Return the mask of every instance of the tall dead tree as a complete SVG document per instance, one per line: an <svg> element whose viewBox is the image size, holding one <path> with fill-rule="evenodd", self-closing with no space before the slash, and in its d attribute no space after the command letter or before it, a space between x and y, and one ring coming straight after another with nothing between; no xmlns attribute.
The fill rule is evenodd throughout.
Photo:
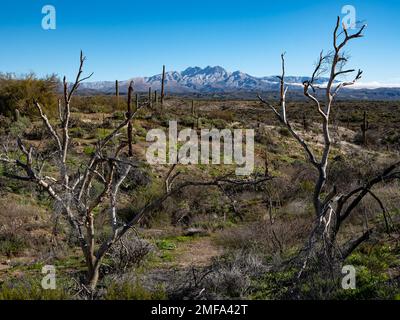
<svg viewBox="0 0 400 320"><path fill-rule="evenodd" d="M311 235L305 251L307 252L302 271L306 267L308 259L311 255L328 258L329 263L336 259L342 260L350 254L359 245L366 240L372 231L372 228L365 231L357 238L351 239L341 247L337 244L337 236L343 223L351 214L364 197L368 195L375 199L382 209L386 223L388 214L379 198L371 190L377 183L390 181L394 179L400 179L399 163L394 164L382 172L382 174L363 185L347 193L334 187L332 191L326 190L327 178L327 171L329 163L329 156L331 151L330 118L331 112L335 99L342 88L352 85L361 78L362 70L345 69L347 59L344 53L344 49L351 40L361 38L366 26L362 26L355 34L350 34L344 25L343 31L339 33L340 25L340 17L338 17L333 34L333 51L326 55L321 52L311 78L303 83L305 97L313 103L321 119L321 128L323 135L323 146L321 151L322 155L318 158L315 151L301 136L294 126L287 118L285 101L288 88L285 83L285 54L281 54L282 74L278 77L280 81L280 99L278 107L258 96L259 100L273 112L281 123L287 128L291 135L303 149L309 162L318 172L318 177L315 183L313 197L313 204L316 220L316 225ZM316 81L326 69L329 73L329 79L326 87L318 87ZM356 72L352 81L339 81L340 76L347 75ZM325 101L321 102L319 97L315 94L317 90L324 90Z"/></svg>
<svg viewBox="0 0 400 320"><path fill-rule="evenodd" d="M133 143L132 141L133 139L132 134L133 136L132 117L132 105L131 107L132 102L133 82L134 81L131 81L128 88L127 108L127 112L126 116L128 120L127 136L128 142L128 153L129 157L133 157Z"/></svg>

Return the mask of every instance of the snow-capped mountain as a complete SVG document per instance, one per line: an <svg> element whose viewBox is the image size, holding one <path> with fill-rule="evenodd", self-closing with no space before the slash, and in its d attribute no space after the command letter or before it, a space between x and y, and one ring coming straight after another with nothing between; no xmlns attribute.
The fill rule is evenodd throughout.
<svg viewBox="0 0 400 320"><path fill-rule="evenodd" d="M166 90L170 93L190 93L197 92L202 93L223 92L246 91L264 91L277 89L279 85L279 81L276 76L260 77L255 77L239 71L230 72L219 66L208 66L204 68L196 67L190 67L181 72L173 71L166 72L165 79L165 84ZM150 86L154 90L159 90L161 86L162 75L158 74L150 77L139 77L124 81L119 81L120 92L125 93L130 80L134 80L135 91L147 91ZM98 82L90 82L82 83L81 89L85 89L105 92L110 93L115 91L115 81L100 81ZM286 82L288 85L297 86L301 85L303 81L309 79L306 77L287 77ZM322 83L327 79L320 79L319 82Z"/></svg>
<svg viewBox="0 0 400 320"><path fill-rule="evenodd" d="M190 67L181 72L173 71L166 72L165 89L167 94L203 94L201 95L216 94L255 97L256 92L276 92L279 88L279 79L275 76L256 77L239 71L230 72L219 66L208 66L204 68L198 67ZM357 85L348 89L343 89L341 97L352 99L366 100L370 99L375 100L393 100L400 99L400 86L389 86L385 87L384 85L371 87L361 83L357 83ZM158 74L150 77L138 77L119 82L119 93L126 94L129 82L134 80L134 90L137 92L146 92L150 87L154 90L160 91L162 75ZM114 94L115 90L115 81L99 81L97 82L86 82L81 84L80 93L98 94L96 93L109 94ZM303 97L302 91L302 83L310 78L302 76L288 76L284 78L286 83L290 88L289 93L291 97ZM328 78L320 78L316 82L322 86L327 82Z"/></svg>

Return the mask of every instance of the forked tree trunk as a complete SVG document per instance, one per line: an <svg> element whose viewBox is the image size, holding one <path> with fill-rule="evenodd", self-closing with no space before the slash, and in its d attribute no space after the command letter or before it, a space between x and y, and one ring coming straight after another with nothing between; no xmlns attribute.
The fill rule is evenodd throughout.
<svg viewBox="0 0 400 320"><path fill-rule="evenodd" d="M93 291L96 289L99 278L99 274L100 264L96 264L92 267L93 266L88 266L87 282L87 286L88 284L90 290Z"/></svg>

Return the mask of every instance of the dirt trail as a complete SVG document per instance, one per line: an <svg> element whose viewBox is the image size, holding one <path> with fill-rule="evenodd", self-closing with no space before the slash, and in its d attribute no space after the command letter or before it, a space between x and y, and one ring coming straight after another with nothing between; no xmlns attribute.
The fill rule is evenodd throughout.
<svg viewBox="0 0 400 320"><path fill-rule="evenodd" d="M192 266L200 267L207 266L212 264L212 259L222 254L222 249L215 245L211 237L201 237L195 240L182 244L179 252L176 257L176 265L181 268L186 268Z"/></svg>

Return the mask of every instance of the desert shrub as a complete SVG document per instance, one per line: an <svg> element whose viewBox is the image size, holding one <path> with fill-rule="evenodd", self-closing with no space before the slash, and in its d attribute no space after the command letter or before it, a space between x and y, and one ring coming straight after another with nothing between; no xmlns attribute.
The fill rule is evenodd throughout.
<svg viewBox="0 0 400 320"><path fill-rule="evenodd" d="M254 138L256 142L266 146L268 146L268 150L270 150L271 146L276 146L276 143L273 136L271 132L267 130L263 130L259 129L261 130L257 130Z"/></svg>
<svg viewBox="0 0 400 320"><path fill-rule="evenodd" d="M80 95L82 96L74 96L73 99L74 111L84 112L89 114L96 113L109 113L115 110L116 104L116 100L114 96L97 95L93 96L86 96ZM120 97L120 107L125 106Z"/></svg>
<svg viewBox="0 0 400 320"><path fill-rule="evenodd" d="M154 288L146 288L134 275L133 277L129 274L123 276L119 278L115 278L110 279L106 285L106 292L103 298L106 300L163 300L167 299L165 289L159 285Z"/></svg>
<svg viewBox="0 0 400 320"><path fill-rule="evenodd" d="M278 130L279 134L284 137L290 137L291 135L289 131L286 127L280 127Z"/></svg>
<svg viewBox="0 0 400 320"><path fill-rule="evenodd" d="M10 125L7 129L7 130L13 138L14 137L20 136L25 132L26 132L28 128L29 128L31 123L28 117L20 117L19 121L12 121Z"/></svg>
<svg viewBox="0 0 400 320"><path fill-rule="evenodd" d="M367 268L363 266L356 267L356 288L353 290L337 290L334 296L335 299L357 300L378 299L393 299L395 295L400 293L399 289L395 287L391 287L388 283L389 278L387 274L383 273L378 274L373 272Z"/></svg>
<svg viewBox="0 0 400 320"><path fill-rule="evenodd" d="M135 192L129 195L130 199L131 205L125 208L121 208L118 213L119 217L125 221L129 221L137 212L141 208L148 203L159 196L163 191L163 185L156 180L152 180L147 186L138 187ZM141 225L149 226L154 218L159 214L159 211L155 211L150 215L144 217L141 222Z"/></svg>
<svg viewBox="0 0 400 320"><path fill-rule="evenodd" d="M83 150L83 151L86 155L91 156L95 153L96 150L94 146L90 145L86 146L85 146Z"/></svg>
<svg viewBox="0 0 400 320"><path fill-rule="evenodd" d="M10 202L2 201L0 204L0 253L9 257L18 255L26 248L33 248L36 250L42 249L46 244L46 239L43 238L43 234L39 233L33 235L32 231L47 227L39 220L40 213L37 208L30 205L21 205Z"/></svg>
<svg viewBox="0 0 400 320"><path fill-rule="evenodd" d="M120 121L125 119L126 117L126 113L122 111L116 111L112 114L112 118L115 120L119 120Z"/></svg>
<svg viewBox="0 0 400 320"><path fill-rule="evenodd" d="M257 278L266 271L266 267L260 258L254 254L242 251L236 251L236 252L225 255L215 261L212 266L212 271L204 280L200 287L205 287L207 297L212 299L241 298L245 298L250 292L253 278Z"/></svg>
<svg viewBox="0 0 400 320"><path fill-rule="evenodd" d="M146 170L142 168L138 168L138 170L131 170L128 175L121 187L121 190L128 192L138 189L136 188L144 187L150 184L152 180L150 175Z"/></svg>
<svg viewBox="0 0 400 320"><path fill-rule="evenodd" d="M41 140L44 138L45 134L45 133L42 127L40 126L34 125L29 129L31 130L25 130L24 133L24 137L29 140Z"/></svg>
<svg viewBox="0 0 400 320"><path fill-rule="evenodd" d="M288 298L288 294L289 294L295 280L296 274L296 269L289 269L285 270L275 270L271 272L267 272L259 277L252 279L252 283L250 292L249 297L250 299L259 300L281 299Z"/></svg>
<svg viewBox="0 0 400 320"><path fill-rule="evenodd" d="M247 298L253 287L252 281L267 272L268 268L259 257L253 254L241 251L226 253L222 256L214 259L211 266L199 268L194 267L182 272L176 272L168 276L168 295L170 299L177 299L182 300L189 299L210 299L214 300L221 299L240 299Z"/></svg>
<svg viewBox="0 0 400 320"><path fill-rule="evenodd" d="M194 127L197 121L197 119L192 116L183 116L183 117L179 119L179 124L185 127Z"/></svg>
<svg viewBox="0 0 400 320"><path fill-rule="evenodd" d="M228 126L226 121L225 120L216 118L212 120L212 126L218 129L223 129L227 127Z"/></svg>
<svg viewBox="0 0 400 320"><path fill-rule="evenodd" d="M307 236L311 226L309 219L301 216L281 217L277 215L272 226L269 221L259 221L250 223L244 226L230 228L222 231L216 238L217 243L228 250L238 250L257 254L262 257L271 257L275 255L279 252L289 254L293 253L293 249L295 249L303 243Z"/></svg>
<svg viewBox="0 0 400 320"><path fill-rule="evenodd" d="M384 135L382 139L382 143L385 145L399 145L400 143L400 135L397 130L391 130L385 134Z"/></svg>
<svg viewBox="0 0 400 320"><path fill-rule="evenodd" d="M48 113L54 113L57 109L57 97L56 93L59 82L55 75L40 79L33 74L29 74L22 77L16 77L15 75L7 74L9 75L0 74L0 114L11 116L14 114L14 110L17 109L22 113L31 115L36 114L36 110L32 102L35 99L40 102Z"/></svg>
<svg viewBox="0 0 400 320"><path fill-rule="evenodd" d="M225 110L212 110L207 114L208 118L213 119L218 119L222 120L226 122L232 122L234 119L234 115L231 111Z"/></svg>
<svg viewBox="0 0 400 320"><path fill-rule="evenodd" d="M146 241L135 236L130 235L123 240L121 240L112 247L109 253L109 257L112 262L112 267L118 272L123 272L128 268L138 266L142 263L144 259L153 249L152 245Z"/></svg>
<svg viewBox="0 0 400 320"><path fill-rule="evenodd" d="M244 296L248 291L251 283L248 275L244 274L243 270L235 266L231 266L230 268L223 268L212 274L208 281L209 290L217 294L233 298L240 298Z"/></svg>
<svg viewBox="0 0 400 320"><path fill-rule="evenodd" d="M84 137L86 132L85 131L83 128L77 127L76 128L72 128L70 129L70 133L72 138L82 138Z"/></svg>
<svg viewBox="0 0 400 320"><path fill-rule="evenodd" d="M162 240L157 241L157 247L161 250L172 250L176 248L176 246L173 242L169 240L164 239Z"/></svg>
<svg viewBox="0 0 400 320"><path fill-rule="evenodd" d="M17 234L7 233L4 233L0 234L0 255L4 255L8 257L11 257L16 255L23 251L26 247L26 243L24 239L18 235Z"/></svg>
<svg viewBox="0 0 400 320"><path fill-rule="evenodd" d="M41 278L28 278L24 277L23 279L18 279L6 281L5 283L0 284L0 300L56 300L71 299L71 295L68 291L69 284L63 279L57 278L57 284L56 289L52 290L46 290L42 288L41 283Z"/></svg>
<svg viewBox="0 0 400 320"><path fill-rule="evenodd" d="M0 115L0 135L5 135L8 131L8 129L12 122L12 119L1 114Z"/></svg>

